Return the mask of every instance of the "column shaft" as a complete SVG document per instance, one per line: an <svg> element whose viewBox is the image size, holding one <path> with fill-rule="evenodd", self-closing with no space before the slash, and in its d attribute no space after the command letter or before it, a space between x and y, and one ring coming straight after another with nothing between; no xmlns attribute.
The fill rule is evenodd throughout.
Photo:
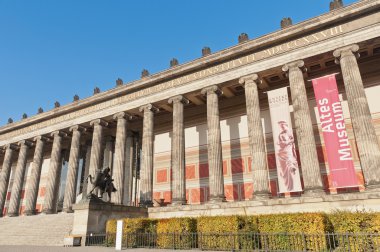
<svg viewBox="0 0 380 252"><path fill-rule="evenodd" d="M14 181L12 186L10 202L9 204L8 211L7 215L11 217L17 216L19 215L19 211L21 196L25 174L27 158L28 150L30 145L31 144L25 141L22 141L18 144L20 145L20 149L16 168L15 170Z"/></svg>
<svg viewBox="0 0 380 252"><path fill-rule="evenodd" d="M88 182L87 178L89 174L90 163L91 155L91 148L92 150L91 142L87 142L86 145L86 150L84 168L83 182L82 189L82 199L86 199L88 190Z"/></svg>
<svg viewBox="0 0 380 252"><path fill-rule="evenodd" d="M61 158L61 149L62 139L65 134L58 131L56 131L51 134L54 137L52 149L48 174L47 179L46 192L44 200L43 209L43 213L48 214L53 214L57 212L57 204L58 196L57 194L59 186L62 167Z"/></svg>
<svg viewBox="0 0 380 252"><path fill-rule="evenodd" d="M93 182L96 182L94 181L97 175L101 170L101 157L103 137L103 126L107 126L109 124L104 121L99 119L95 120L90 122L90 123L94 128L92 142L91 155L90 162L89 173L92 177ZM87 193L91 193L94 187L92 183L88 183Z"/></svg>
<svg viewBox="0 0 380 252"><path fill-rule="evenodd" d="M124 193L123 204L126 205L131 205L132 199L133 176L133 162L134 160L133 155L134 151L133 144L133 136L127 133L126 143L125 160L125 164L124 185Z"/></svg>
<svg viewBox="0 0 380 252"><path fill-rule="evenodd" d="M173 103L173 128L172 135L171 158L171 166L173 179L172 184L172 205L179 205L186 204L186 188L185 165L185 142L184 119L184 104L188 104L188 100L183 97L184 96L179 95L169 99L169 103Z"/></svg>
<svg viewBox="0 0 380 252"><path fill-rule="evenodd" d="M154 134L153 136L154 126L153 121L155 108L150 104L140 107L140 111L144 111L143 125L142 148L141 166L140 187L140 204L148 207L153 205L153 140Z"/></svg>
<svg viewBox="0 0 380 252"><path fill-rule="evenodd" d="M247 76L243 77L238 81L245 86L245 90L246 104L248 127L249 143L250 153L252 161L251 165L252 169L253 177L253 186L254 190L252 198L268 198L270 193L269 190L269 179L267 165L267 156L265 150L265 143L261 119L260 112L259 98L257 84L258 78L258 74L254 74Z"/></svg>
<svg viewBox="0 0 380 252"><path fill-rule="evenodd" d="M113 173L114 185L117 191L112 194L111 201L116 204L122 204L124 195L124 179L125 157L126 145L127 123L126 114L123 112L114 115L114 117L117 121L116 137L115 150L115 156Z"/></svg>
<svg viewBox="0 0 380 252"><path fill-rule="evenodd" d="M319 163L317 155L313 129L306 91L303 75L300 68L304 66L304 62L301 60L284 65L283 69L284 71L288 71L294 115L296 132L297 134L298 148L300 155L305 194L323 193L323 186L321 178Z"/></svg>
<svg viewBox="0 0 380 252"><path fill-rule="evenodd" d="M6 150L2 168L0 171L0 216L3 216L4 206L6 201L7 193L9 182L11 170L12 162L13 150L14 152L15 146L10 144L6 146Z"/></svg>
<svg viewBox="0 0 380 252"><path fill-rule="evenodd" d="M221 92L217 86L210 86L202 90L203 95L207 94L207 115L208 137L208 157L209 167L210 201L213 202L218 202L225 201L224 189L223 166L222 151L221 136L220 121L219 116L218 95L221 95Z"/></svg>
<svg viewBox="0 0 380 252"><path fill-rule="evenodd" d="M84 129L79 126L74 126L69 129L72 131L72 139L69 158L68 171L66 182L65 193L64 198L63 211L68 212L73 212L72 206L75 202L76 198L76 185L78 173L79 166L80 144L81 133Z"/></svg>
<svg viewBox="0 0 380 252"><path fill-rule="evenodd" d="M42 166L43 160L43 151L46 139L44 137L40 136L35 138L36 143L35 148L33 160L33 162L31 165L31 170L30 177L28 180L28 187L26 193L26 202L24 214L27 215L31 215L35 214L36 208L36 202L37 202L39 186Z"/></svg>
<svg viewBox="0 0 380 252"><path fill-rule="evenodd" d="M350 113L361 165L365 180L366 187L380 187L380 149L378 140L372 120L371 114L369 107L357 61L354 53L358 51L359 49L358 45L351 45L334 51L334 56L340 58L340 62L349 108Z"/></svg>

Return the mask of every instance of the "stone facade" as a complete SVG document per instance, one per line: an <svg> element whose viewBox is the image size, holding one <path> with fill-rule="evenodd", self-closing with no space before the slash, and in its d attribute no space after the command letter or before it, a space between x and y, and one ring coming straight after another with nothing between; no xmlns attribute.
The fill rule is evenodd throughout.
<svg viewBox="0 0 380 252"><path fill-rule="evenodd" d="M242 37L239 44L216 54L204 49L201 58L185 64L172 61L170 69L153 75L144 69L141 79L126 85L119 79L116 87L81 100L77 96L72 104L56 106L53 111L41 112L17 122L12 122L0 128L0 146L5 150L1 156L0 205L1 215L16 216L20 214L31 215L38 213L54 214L60 211L71 212L88 220L97 216L122 216L105 211L130 211L140 216L148 214L153 217L188 216L227 213L249 213L309 211L326 211L337 208L348 209L350 201L378 211L380 178L380 103L378 99L380 92L380 59L380 0L358 2L299 24L287 25L280 30L254 40ZM337 189L332 186L318 114L315 110L315 99L309 80L339 71L338 83L359 185L355 188ZM303 193L278 193L274 147L266 91L290 86L291 114L297 141L297 150L302 171ZM85 197L94 187L87 179L88 175L94 176L106 167L110 167L116 190L111 197L112 204L90 206ZM80 233L95 232L96 228L81 227ZM142 211L138 206L150 208ZM100 197L104 196L92 191Z"/></svg>

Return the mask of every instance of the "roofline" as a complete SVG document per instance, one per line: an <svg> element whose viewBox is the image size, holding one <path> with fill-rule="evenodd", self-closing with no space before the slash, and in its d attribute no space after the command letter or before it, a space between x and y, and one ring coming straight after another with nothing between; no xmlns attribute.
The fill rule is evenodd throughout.
<svg viewBox="0 0 380 252"><path fill-rule="evenodd" d="M236 57L267 47L275 45L289 39L295 38L303 34L317 31L328 26L345 21L352 18L372 12L380 7L380 0L362 0L350 5L329 12L293 25L284 29L278 30L245 42L241 43L211 54L165 70L141 79L129 82L122 86L115 87L95 95L53 109L7 125L0 127L0 134L15 130L30 125L64 114L96 104L109 99L117 97L140 90L147 87L153 86L161 82L170 80L224 61Z"/></svg>

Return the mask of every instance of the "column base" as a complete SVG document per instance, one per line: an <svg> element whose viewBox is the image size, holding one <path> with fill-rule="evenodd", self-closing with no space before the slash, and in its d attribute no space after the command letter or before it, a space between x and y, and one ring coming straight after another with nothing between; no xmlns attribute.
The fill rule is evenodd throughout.
<svg viewBox="0 0 380 252"><path fill-rule="evenodd" d="M326 194L324 190L320 188L315 188L317 189L305 189L304 193L301 195L304 197L320 197L325 195Z"/></svg>
<svg viewBox="0 0 380 252"><path fill-rule="evenodd" d="M56 214L57 212L52 209L45 209L41 212L44 214Z"/></svg>
<svg viewBox="0 0 380 252"><path fill-rule="evenodd" d="M72 213L75 211L71 208L73 207L68 207L70 208L64 208L62 211L66 213Z"/></svg>
<svg viewBox="0 0 380 252"><path fill-rule="evenodd" d="M365 188L366 191L371 191L376 192L380 191L380 184L369 184L371 185L366 185Z"/></svg>
<svg viewBox="0 0 380 252"><path fill-rule="evenodd" d="M217 203L226 202L226 199L224 195L219 195L217 196L210 196L210 198L208 202L209 203Z"/></svg>
<svg viewBox="0 0 380 252"><path fill-rule="evenodd" d="M174 206L186 205L187 203L187 201L183 199L172 199L172 201L171 205Z"/></svg>
<svg viewBox="0 0 380 252"><path fill-rule="evenodd" d="M17 213L12 212L14 213L10 212L8 212L7 215L9 217L16 217L20 215Z"/></svg>
<svg viewBox="0 0 380 252"><path fill-rule="evenodd" d="M31 216L36 214L36 212L32 210L26 210L28 211L24 211L23 214L23 215L27 216Z"/></svg>
<svg viewBox="0 0 380 252"><path fill-rule="evenodd" d="M254 192L252 196L251 200L265 200L270 199L271 195L271 193L267 191L263 191L265 192L256 192L256 193Z"/></svg>

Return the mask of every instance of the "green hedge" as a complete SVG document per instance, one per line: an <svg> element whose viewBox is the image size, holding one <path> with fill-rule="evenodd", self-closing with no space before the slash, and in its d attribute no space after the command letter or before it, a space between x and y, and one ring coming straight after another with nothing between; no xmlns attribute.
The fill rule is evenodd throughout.
<svg viewBox="0 0 380 252"><path fill-rule="evenodd" d="M299 250L315 251L315 248L328 247L327 244L338 248L350 242L352 251L370 251L380 246L380 239L375 236L358 235L352 238L325 236L324 233L380 233L380 213L354 212L345 212L339 211L331 214L313 213L279 214L248 216L226 216L187 218L175 218L158 220L145 218L124 219L124 246L132 247L149 245L161 248L171 248L184 249L197 247L206 250L219 250L227 247L236 249L251 250L266 246L273 250L287 250L290 246ZM110 233L116 232L116 220L108 220L106 230ZM149 233L149 239L141 239L136 239L136 236L125 236L133 233ZM187 233L194 233L195 237L188 237ZM147 240L149 243L139 244ZM260 232L260 236L254 236Z"/></svg>
<svg viewBox="0 0 380 252"><path fill-rule="evenodd" d="M317 213L304 213L300 214L295 214L267 215L258 216L258 224L260 232L266 235L261 236L261 243L265 243L271 249L276 250L286 250L290 248L296 248L301 251L305 250L309 250L316 247L326 247L327 242L325 236L322 236L327 232L331 232L332 230L327 217L325 214ZM313 234L323 234L321 235L313 236ZM280 234L284 232L284 236Z"/></svg>
<svg viewBox="0 0 380 252"><path fill-rule="evenodd" d="M196 246L196 244L192 244L193 240L189 235L189 233L197 233L196 219L192 218L173 218L171 219L164 219L158 220L157 225L157 244L159 248L185 249L190 249Z"/></svg>
<svg viewBox="0 0 380 252"><path fill-rule="evenodd" d="M347 246L348 242L351 246L351 251L372 251L380 247L380 237L366 236L365 233L380 233L380 213L370 213L362 211L352 212L341 211L337 211L334 213L329 215L329 220L332 226L335 233L355 233L359 235L352 237L339 237L335 242L339 245L343 245Z"/></svg>

